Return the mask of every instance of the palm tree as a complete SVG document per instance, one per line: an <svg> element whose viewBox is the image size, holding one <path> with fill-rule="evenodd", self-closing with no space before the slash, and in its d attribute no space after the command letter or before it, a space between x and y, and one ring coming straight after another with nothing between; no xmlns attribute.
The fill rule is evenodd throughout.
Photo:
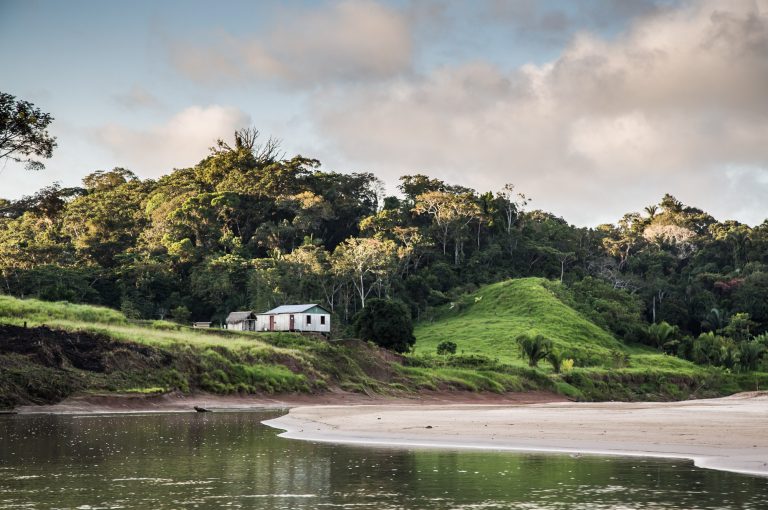
<svg viewBox="0 0 768 510"><path fill-rule="evenodd" d="M674 346L678 341L674 338L677 336L679 329L677 326L673 326L664 321L660 323L655 323L648 326L647 333L649 340L658 348L662 350L668 349Z"/></svg>
<svg viewBox="0 0 768 510"><path fill-rule="evenodd" d="M516 340L524 357L528 360L529 366L533 367L537 367L539 361L548 357L553 349L552 341L539 334L533 336L529 334L523 334L518 336Z"/></svg>
<svg viewBox="0 0 768 510"><path fill-rule="evenodd" d="M653 220L658 212L659 208L658 205L649 205L644 208L645 211L648 215L650 220Z"/></svg>

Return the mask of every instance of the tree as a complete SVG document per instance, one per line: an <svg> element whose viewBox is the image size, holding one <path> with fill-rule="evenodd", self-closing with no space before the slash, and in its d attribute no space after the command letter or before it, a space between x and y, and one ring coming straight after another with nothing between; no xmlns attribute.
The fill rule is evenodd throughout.
<svg viewBox="0 0 768 510"><path fill-rule="evenodd" d="M553 345L552 341L539 334L535 335L527 334L521 334L516 339L522 354L528 361L530 367L538 367L538 362L550 356L553 351Z"/></svg>
<svg viewBox="0 0 768 510"><path fill-rule="evenodd" d="M366 299L373 288L373 283L377 281L381 282L385 280L396 270L395 259L396 248L394 242L387 240L383 241L375 238L350 238L336 248L333 254L334 265L338 268L339 273L348 275L357 292L362 308L366 308Z"/></svg>
<svg viewBox="0 0 768 510"><path fill-rule="evenodd" d="M443 252L446 255L448 239L452 238L454 242L454 265L458 265L460 256L463 251L463 240L465 236L467 226L480 215L480 210L472 194L468 193L456 194L449 192L435 191L421 194L416 197L417 201L413 211L418 214L428 214L432 216L435 225L440 235Z"/></svg>
<svg viewBox="0 0 768 510"><path fill-rule="evenodd" d="M399 352L407 352L415 342L415 338L413 334L413 325L408 307L402 301L373 298L368 301L367 306L356 315L353 324L354 334L361 339L372 341L381 347Z"/></svg>
<svg viewBox="0 0 768 510"><path fill-rule="evenodd" d="M53 119L51 115L43 112L33 104L27 101L18 100L11 94L0 92L0 160L6 158L19 163L25 163L28 170L40 170L44 169L44 164L33 157L49 159L56 145L55 137L50 136L47 129Z"/></svg>

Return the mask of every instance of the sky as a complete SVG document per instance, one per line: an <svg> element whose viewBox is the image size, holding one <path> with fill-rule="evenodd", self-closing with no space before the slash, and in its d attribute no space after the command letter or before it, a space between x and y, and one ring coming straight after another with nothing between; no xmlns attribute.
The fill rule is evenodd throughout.
<svg viewBox="0 0 768 510"><path fill-rule="evenodd" d="M624 214L658 202L666 192L721 219L734 219L753 225L768 219L768 0L494 0L467 2L461 0L197 1L84 1L0 0L0 90L32 102L55 117L51 130L59 144L43 171L31 173L15 162L0 162L0 197L15 199L55 182L74 187L90 172L124 166L143 178L154 178L201 161L217 138L231 139L234 130L251 126L281 140L285 154L316 157L328 171L375 173L394 194L400 175L422 173L483 191L500 191L508 182L533 199L529 207L550 211L581 227L616 221Z"/></svg>

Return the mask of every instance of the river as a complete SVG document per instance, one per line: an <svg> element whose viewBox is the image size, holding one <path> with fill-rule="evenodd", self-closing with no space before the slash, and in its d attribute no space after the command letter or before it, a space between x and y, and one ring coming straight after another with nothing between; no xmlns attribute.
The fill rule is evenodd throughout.
<svg viewBox="0 0 768 510"><path fill-rule="evenodd" d="M768 479L695 468L690 462L650 459L412 449L371 448L321 444L277 438L278 432L259 423L282 414L276 411L255 412L105 415L30 415L0 416L0 508L59 509L183 509L187 508L332 509L542 509L763 509L768 507Z"/></svg>

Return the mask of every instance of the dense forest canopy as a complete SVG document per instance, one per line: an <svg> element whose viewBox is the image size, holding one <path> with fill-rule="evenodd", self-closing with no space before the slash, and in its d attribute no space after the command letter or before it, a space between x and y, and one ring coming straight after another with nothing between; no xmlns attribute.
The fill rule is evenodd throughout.
<svg viewBox="0 0 768 510"><path fill-rule="evenodd" d="M283 303L318 302L332 310L343 328L371 297L402 300L415 318L428 317L431 309L485 283L521 276L541 276L564 282L561 297L621 339L649 343L692 359L728 366L739 342L757 342L768 332L768 221L753 227L733 221L719 222L701 209L684 205L669 194L640 212L627 213L615 223L580 229L548 212L530 209L530 200L509 184L482 192L418 174L400 177L401 197L383 196L383 184L371 173L341 173L325 171L317 160L300 156L285 158L274 139L262 143L254 129L237 132L233 147L220 140L196 167L178 169L156 180L142 180L124 168L93 172L76 189L52 185L18 201L0 200L0 273L2 292L16 296L100 304L118 308L131 317L221 321L229 311L240 309L264 310Z"/></svg>

